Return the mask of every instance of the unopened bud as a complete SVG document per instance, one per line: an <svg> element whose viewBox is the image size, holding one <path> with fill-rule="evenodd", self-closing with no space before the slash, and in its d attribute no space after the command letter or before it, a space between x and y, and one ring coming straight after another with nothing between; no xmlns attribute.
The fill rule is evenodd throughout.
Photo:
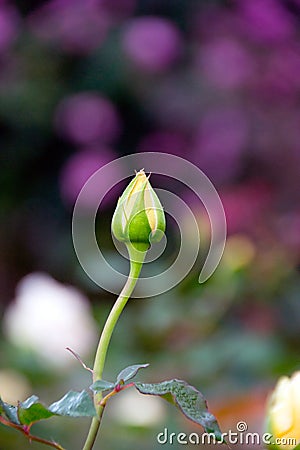
<svg viewBox="0 0 300 450"><path fill-rule="evenodd" d="M140 170L124 191L118 202L117 206L112 219L112 231L114 235L118 240L146 250L152 242L159 242L161 239L165 230L165 217L163 208L144 171Z"/></svg>

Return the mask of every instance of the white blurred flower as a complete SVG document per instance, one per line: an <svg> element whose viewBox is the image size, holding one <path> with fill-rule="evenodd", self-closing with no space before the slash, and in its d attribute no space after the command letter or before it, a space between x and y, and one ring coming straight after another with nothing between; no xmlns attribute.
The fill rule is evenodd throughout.
<svg viewBox="0 0 300 450"><path fill-rule="evenodd" d="M128 389L118 395L117 401L112 403L110 410L112 417L118 422L124 425L135 426L152 426L161 423L165 417L165 408L162 400L159 398L138 393L135 389Z"/></svg>
<svg viewBox="0 0 300 450"><path fill-rule="evenodd" d="M277 440L276 445L268 446L274 450L293 450L299 447L300 441L300 371L296 371L291 377L284 376L280 378L270 399L267 417L268 431Z"/></svg>
<svg viewBox="0 0 300 450"><path fill-rule="evenodd" d="M38 354L44 361L57 368L62 368L69 365L74 359L66 352L66 347L70 347L84 358L95 345L97 336L96 324L92 316L88 300L80 291L73 287L61 284L45 273L32 273L21 280L17 287L15 300L7 309L4 318L4 331L8 339L15 345L32 350Z"/></svg>
<svg viewBox="0 0 300 450"><path fill-rule="evenodd" d="M1 399L5 402L16 405L18 401L22 401L26 399L30 395L31 389L30 385L26 377L19 373L14 370L6 369L2 369L0 372L0 391Z"/></svg>

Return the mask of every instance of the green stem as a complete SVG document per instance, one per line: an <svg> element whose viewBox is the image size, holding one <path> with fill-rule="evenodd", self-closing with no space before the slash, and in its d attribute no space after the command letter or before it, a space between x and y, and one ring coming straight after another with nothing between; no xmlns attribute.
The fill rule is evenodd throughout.
<svg viewBox="0 0 300 450"><path fill-rule="evenodd" d="M141 270L147 249L144 245L138 250L132 246L127 245L130 261L130 272L127 280L119 296L109 314L101 334L95 358L93 370L93 382L102 379L103 372L108 348L114 328L123 310L135 287ZM91 450L95 442L102 418L104 410L104 406L100 405L103 394L99 393L94 396L94 400L97 416L93 418L83 449L84 450Z"/></svg>

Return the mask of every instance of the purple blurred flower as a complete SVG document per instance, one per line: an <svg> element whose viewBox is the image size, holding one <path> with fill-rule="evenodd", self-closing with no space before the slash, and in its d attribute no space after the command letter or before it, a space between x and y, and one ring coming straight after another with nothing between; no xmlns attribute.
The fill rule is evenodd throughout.
<svg viewBox="0 0 300 450"><path fill-rule="evenodd" d="M246 32L251 39L266 42L278 42L290 38L294 31L294 25L292 16L285 7L283 2L275 0L239 0L243 30Z"/></svg>
<svg viewBox="0 0 300 450"><path fill-rule="evenodd" d="M235 88L244 84L253 76L254 70L254 61L246 48L235 39L225 37L211 42L203 46L200 51L200 67L204 72L209 80L221 88Z"/></svg>
<svg viewBox="0 0 300 450"><path fill-rule="evenodd" d="M253 231L253 224L255 224L257 228L265 219L264 212L267 216L272 196L272 192L269 186L265 182L258 180L253 180L249 182L241 185L234 186L222 193L222 200L226 216L229 234L238 233L242 231Z"/></svg>
<svg viewBox="0 0 300 450"><path fill-rule="evenodd" d="M66 163L61 172L60 183L61 196L67 204L73 205L75 202L80 191L86 182L93 173L112 160L116 157L111 150L106 148L93 147L91 148L83 149L73 154ZM88 209L97 203L99 193L98 188L95 192L91 192L91 196L86 201L85 207ZM115 199L115 198L110 191L103 201L104 205ZM115 182L115 175L116 179L120 174L113 174L112 171L107 171L109 177L111 177L111 184L113 186ZM110 180L105 180L106 184Z"/></svg>
<svg viewBox="0 0 300 450"><path fill-rule="evenodd" d="M210 4L210 5L204 8L199 8L199 11L193 16L192 31L193 35L197 42L202 42L203 38L210 39L223 36L232 36L239 29L240 19L235 9L223 8L219 6Z"/></svg>
<svg viewBox="0 0 300 450"><path fill-rule="evenodd" d="M88 144L101 141L99 142L109 143L115 140L119 135L121 126L119 116L113 104L107 99L102 97L96 93L80 93L63 100L57 110L55 117L55 126L59 133L76 144Z"/></svg>
<svg viewBox="0 0 300 450"><path fill-rule="evenodd" d="M159 72L167 69L177 60L182 48L182 40L179 31L171 21L158 17L138 17L130 21L124 30L123 39L123 46L126 53L135 64L142 69L151 72Z"/></svg>
<svg viewBox="0 0 300 450"><path fill-rule="evenodd" d="M300 246L300 236L299 232L300 226L300 211L296 209L296 210L285 214L277 219L277 223L278 233L281 241L285 243L292 251L299 252Z"/></svg>
<svg viewBox="0 0 300 450"><path fill-rule="evenodd" d="M295 99L300 87L300 46L288 44L283 46L278 46L264 58L264 60L261 65L261 75L256 81L256 86L261 94L265 96L268 95L272 100L277 99L284 102L291 99Z"/></svg>
<svg viewBox="0 0 300 450"><path fill-rule="evenodd" d="M183 135L177 132L173 131L157 131L143 137L138 146L138 151L143 152L153 152L153 151L170 153L179 156L184 156L186 153L187 145L186 140Z"/></svg>
<svg viewBox="0 0 300 450"><path fill-rule="evenodd" d="M15 39L17 37L20 18L15 8L5 2L1 2L0 5L0 53L8 49Z"/></svg>
<svg viewBox="0 0 300 450"><path fill-rule="evenodd" d="M133 13L136 6L136 4L137 0L95 0L95 2L103 8L103 10L109 13L112 17L119 18L123 18Z"/></svg>
<svg viewBox="0 0 300 450"><path fill-rule="evenodd" d="M63 50L72 53L87 53L98 47L102 42L105 37L110 24L110 17L99 6L94 0L52 0L45 3L32 14L30 15L28 20L31 29L40 39L61 45Z"/></svg>
<svg viewBox="0 0 300 450"><path fill-rule="evenodd" d="M235 176L240 168L244 152L247 144L248 136L248 121L243 112L237 109L222 109L209 112L202 120L199 129L195 139L195 159L202 170L216 182L223 182Z"/></svg>
<svg viewBox="0 0 300 450"><path fill-rule="evenodd" d="M191 130L198 126L199 120L203 110L203 103L211 97L209 90L202 90L199 81L190 74L187 75L177 74L170 74L154 83L146 83L143 90L143 106L155 120L156 124L163 128L175 130L186 135L191 133Z"/></svg>

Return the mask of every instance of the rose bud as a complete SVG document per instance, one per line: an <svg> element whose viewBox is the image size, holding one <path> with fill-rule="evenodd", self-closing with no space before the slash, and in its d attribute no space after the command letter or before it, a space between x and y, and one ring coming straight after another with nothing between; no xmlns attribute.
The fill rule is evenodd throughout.
<svg viewBox="0 0 300 450"><path fill-rule="evenodd" d="M140 251L146 251L152 242L159 242L161 239L165 230L165 216L163 208L144 171L140 170L129 184L118 201L118 203L112 219L112 231L115 237L126 244L131 244Z"/></svg>

